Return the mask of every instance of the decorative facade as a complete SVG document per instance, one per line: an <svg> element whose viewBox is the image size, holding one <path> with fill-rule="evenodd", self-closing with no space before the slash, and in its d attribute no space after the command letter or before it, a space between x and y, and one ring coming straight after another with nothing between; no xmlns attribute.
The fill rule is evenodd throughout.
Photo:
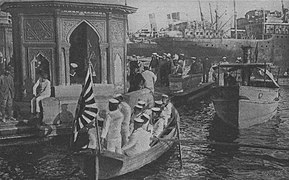
<svg viewBox="0 0 289 180"><path fill-rule="evenodd" d="M65 0L61 1L23 1L11 0L4 2L1 6L2 11L8 12L12 15L13 29L13 43L15 63L14 62L15 74L16 93L17 99L23 99L23 90L32 91L28 85L37 80L39 70L48 74L52 85L55 90L54 96L56 97L61 94L58 87L79 85L83 84L86 70L90 61L93 65L94 71L93 75L95 84L107 86L112 85L117 93L126 93L126 39L127 15L136 11L135 8L119 4L106 3L102 1L69 1ZM71 63L76 63L78 66L76 70L79 80L73 81L70 75L71 67Z"/></svg>

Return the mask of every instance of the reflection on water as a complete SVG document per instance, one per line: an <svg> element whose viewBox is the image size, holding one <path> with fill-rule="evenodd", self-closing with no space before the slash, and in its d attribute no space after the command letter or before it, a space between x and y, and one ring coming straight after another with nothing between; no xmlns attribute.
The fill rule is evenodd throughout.
<svg viewBox="0 0 289 180"><path fill-rule="evenodd" d="M144 167L139 170L114 179L128 180L143 179L149 180L154 179L238 179L289 179L289 155L287 151L227 146L204 144L195 144L192 142L182 143L182 153L183 169L179 169L180 166L177 147L175 146L168 152L158 160L151 164ZM179 111L181 115L181 138L195 140L205 140L250 144L289 147L289 88L281 88L281 95L282 99L279 106L278 114L271 120L263 124L256 125L248 129L244 129L239 131L231 128L221 123L215 115L212 103L208 100L181 107ZM48 144L34 145L19 147L2 148L0 151L0 179L60 179L83 180L88 179L72 160L67 150L67 145L68 139L63 139Z"/></svg>

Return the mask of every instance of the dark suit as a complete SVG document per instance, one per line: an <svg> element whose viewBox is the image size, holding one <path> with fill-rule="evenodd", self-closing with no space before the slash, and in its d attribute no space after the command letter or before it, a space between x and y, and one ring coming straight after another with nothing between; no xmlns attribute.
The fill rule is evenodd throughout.
<svg viewBox="0 0 289 180"><path fill-rule="evenodd" d="M5 75L1 75L0 78L0 100L1 108L2 118L5 117L5 108L8 108L8 117L10 118L12 115L12 108L14 95L15 91L14 88L14 84L13 77L9 74Z"/></svg>

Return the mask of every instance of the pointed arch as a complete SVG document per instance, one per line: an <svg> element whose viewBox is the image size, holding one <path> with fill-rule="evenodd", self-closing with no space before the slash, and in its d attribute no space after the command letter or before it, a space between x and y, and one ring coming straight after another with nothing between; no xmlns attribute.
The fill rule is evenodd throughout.
<svg viewBox="0 0 289 180"><path fill-rule="evenodd" d="M88 66L90 60L94 68L93 79L95 83L101 83L101 62L100 41L100 37L95 28L85 21L81 21L73 30L74 31L70 32L69 39L70 46L69 51L69 64L74 63L74 67L70 66L70 84L80 84L84 83L84 79Z"/></svg>
<svg viewBox="0 0 289 180"><path fill-rule="evenodd" d="M77 27L83 23L85 23L92 28L99 38L99 42L102 42L103 41L102 37L96 28L88 21L84 19L82 20L77 23L71 28L67 34L66 39L67 42L70 43L70 37L71 35Z"/></svg>

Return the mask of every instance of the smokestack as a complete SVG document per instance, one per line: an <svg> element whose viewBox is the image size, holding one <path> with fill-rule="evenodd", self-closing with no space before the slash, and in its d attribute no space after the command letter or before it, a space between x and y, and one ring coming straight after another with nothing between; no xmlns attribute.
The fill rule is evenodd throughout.
<svg viewBox="0 0 289 180"><path fill-rule="evenodd" d="M250 46L243 46L241 47L243 51L243 63L251 63L251 53L252 47Z"/></svg>

